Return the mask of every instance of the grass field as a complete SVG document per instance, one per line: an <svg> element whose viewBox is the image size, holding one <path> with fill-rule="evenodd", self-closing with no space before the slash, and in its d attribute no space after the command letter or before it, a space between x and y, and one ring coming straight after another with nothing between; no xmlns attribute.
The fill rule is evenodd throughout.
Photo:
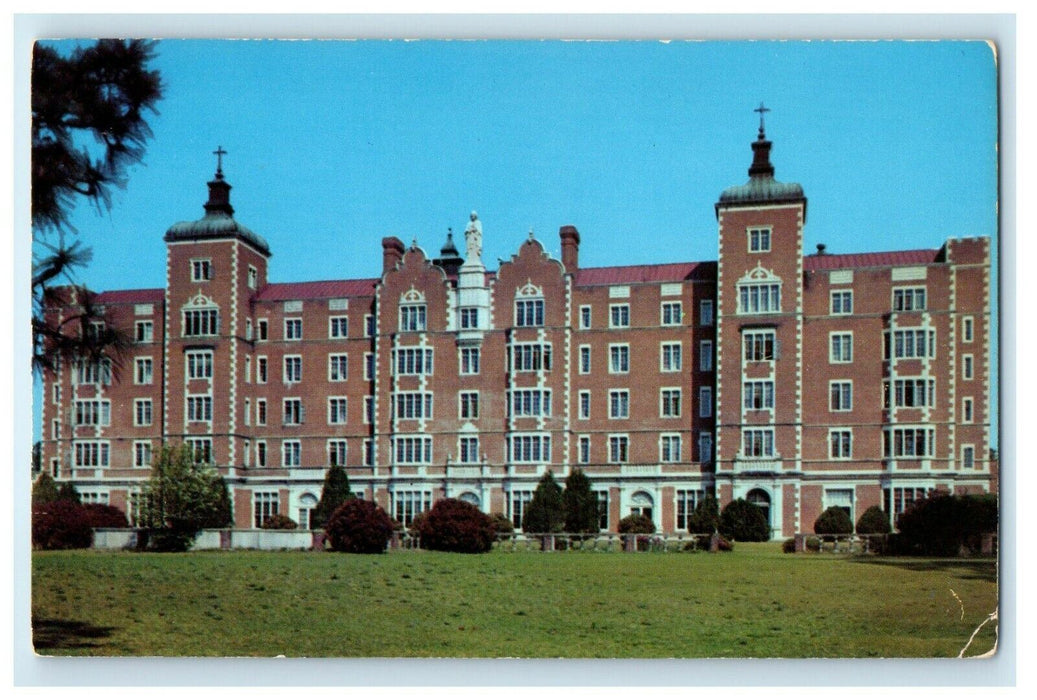
<svg viewBox="0 0 1037 700"><path fill-rule="evenodd" d="M495 553L473 556L407 551L375 556L310 553L219 552L180 554L107 553L88 551L33 553L32 612L37 653L59 655L242 656L337 657L954 657L997 603L996 565L993 560L890 559L781 554L779 544L738 544L734 552L722 554ZM993 624L985 626L968 653L988 652L995 640Z"/></svg>

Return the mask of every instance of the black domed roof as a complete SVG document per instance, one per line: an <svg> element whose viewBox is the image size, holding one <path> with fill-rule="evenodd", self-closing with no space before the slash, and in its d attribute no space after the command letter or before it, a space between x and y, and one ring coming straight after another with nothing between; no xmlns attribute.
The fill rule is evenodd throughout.
<svg viewBox="0 0 1037 700"><path fill-rule="evenodd" d="M233 217L234 210L230 203L229 194L231 187L223 178L222 170L218 169L214 179L208 183L209 191L209 199L204 206L206 213L200 220L178 222L169 228L164 236L165 242L218 239L235 237L249 244L263 254L269 256L270 250L266 240L237 221Z"/></svg>

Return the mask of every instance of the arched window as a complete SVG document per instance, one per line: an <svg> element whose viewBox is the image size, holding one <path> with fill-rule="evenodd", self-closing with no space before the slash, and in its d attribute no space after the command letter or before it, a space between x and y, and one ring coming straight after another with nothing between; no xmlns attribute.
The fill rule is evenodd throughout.
<svg viewBox="0 0 1037 700"><path fill-rule="evenodd" d="M317 497L310 493L305 493L299 498L298 519L298 528L306 530L312 529L311 524L311 515L318 502Z"/></svg>
<svg viewBox="0 0 1037 700"><path fill-rule="evenodd" d="M746 499L748 502L760 508L763 512L768 525L771 526L770 508L771 502L769 494L765 491L761 489L753 489L747 494Z"/></svg>
<svg viewBox="0 0 1037 700"><path fill-rule="evenodd" d="M463 493L459 496L459 500L463 501L472 505L478 508L481 506L481 501L477 494L469 491Z"/></svg>
<svg viewBox="0 0 1037 700"><path fill-rule="evenodd" d="M781 309L781 279L772 272L759 265L738 281L738 314L761 314L778 313Z"/></svg>
<svg viewBox="0 0 1037 700"><path fill-rule="evenodd" d="M633 494L630 499L631 509L630 511L632 515L642 515L651 519L653 515L654 500L650 494L644 491L638 491Z"/></svg>

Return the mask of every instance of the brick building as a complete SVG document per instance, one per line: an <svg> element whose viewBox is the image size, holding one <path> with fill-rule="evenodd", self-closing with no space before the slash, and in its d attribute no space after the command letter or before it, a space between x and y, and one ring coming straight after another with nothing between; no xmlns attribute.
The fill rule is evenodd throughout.
<svg viewBox="0 0 1037 700"><path fill-rule="evenodd" d="M108 323L132 334L135 343L113 363L70 362L44 377L43 464L57 479L73 481L85 500L107 502L129 511L161 442L186 442L223 473L232 489L236 527L255 527L278 511L307 526L329 464L345 465L353 489L405 523L441 497L458 497L519 522L538 479L549 468L561 479L575 466L587 472L603 506L602 529L614 530L621 516L648 513L662 532L682 531L695 504L706 495L750 500L766 510L775 538L807 530L825 507L842 506L855 518L876 503L895 513L931 489L978 493L991 489L989 240L956 238L937 249L839 255L802 253L807 201L800 185L777 182L762 122L746 184L725 189L716 205L720 253L716 261L594 268L579 267L580 232L561 226L561 260L553 259L532 235L494 272L481 261L482 224L473 211L465 234L463 258L450 235L437 258L392 236L382 241L382 270L373 279L269 283L267 242L235 220L227 182L218 167L201 220L178 223L166 232L167 262L164 288L99 292ZM55 323L75 310L76 298L47 310Z"/></svg>

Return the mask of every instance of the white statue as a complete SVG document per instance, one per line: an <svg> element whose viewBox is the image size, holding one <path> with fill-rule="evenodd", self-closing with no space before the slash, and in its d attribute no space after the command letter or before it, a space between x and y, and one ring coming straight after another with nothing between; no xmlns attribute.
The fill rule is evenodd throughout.
<svg viewBox="0 0 1037 700"><path fill-rule="evenodd" d="M476 211L472 211L470 215L470 221L465 231L466 251L466 262L471 263L481 262L482 242L482 226Z"/></svg>

